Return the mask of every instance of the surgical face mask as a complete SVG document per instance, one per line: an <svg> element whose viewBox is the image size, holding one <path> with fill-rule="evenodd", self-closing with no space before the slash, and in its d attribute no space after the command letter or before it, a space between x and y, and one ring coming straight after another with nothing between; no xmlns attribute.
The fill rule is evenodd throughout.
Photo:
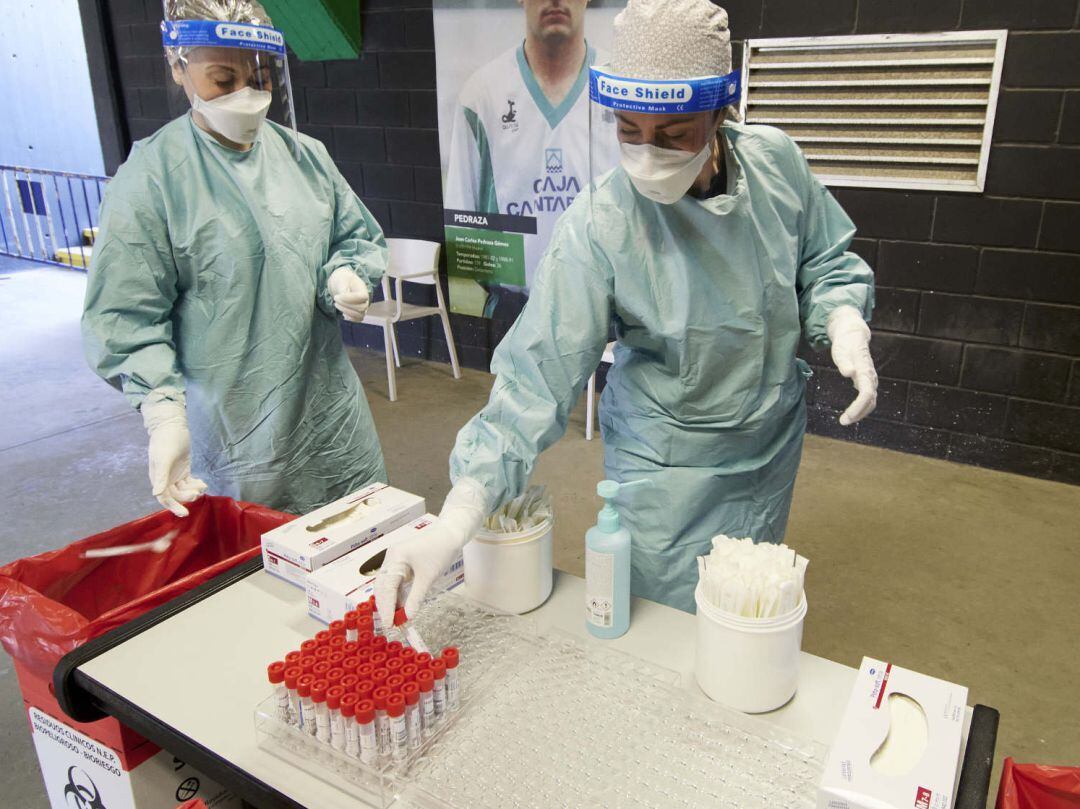
<svg viewBox="0 0 1080 809"><path fill-rule="evenodd" d="M711 154L712 146L710 141L697 154L682 150L661 148L650 144L638 144L620 143L621 163L638 192L649 199L664 204L673 204L683 197L690 188Z"/></svg>
<svg viewBox="0 0 1080 809"><path fill-rule="evenodd" d="M232 93L218 97L210 101L203 100L197 93L193 94L192 108L203 116L210 128L232 142L242 144L250 144L254 142L271 102L271 92L261 91L246 87Z"/></svg>

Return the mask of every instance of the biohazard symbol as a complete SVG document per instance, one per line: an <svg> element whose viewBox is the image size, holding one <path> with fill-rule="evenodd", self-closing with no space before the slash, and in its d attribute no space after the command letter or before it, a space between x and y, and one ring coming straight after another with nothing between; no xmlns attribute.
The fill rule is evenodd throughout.
<svg viewBox="0 0 1080 809"><path fill-rule="evenodd" d="M68 783L65 787L64 794L65 802L70 809L108 809L101 799L99 791L96 785L85 771L74 765L68 768Z"/></svg>

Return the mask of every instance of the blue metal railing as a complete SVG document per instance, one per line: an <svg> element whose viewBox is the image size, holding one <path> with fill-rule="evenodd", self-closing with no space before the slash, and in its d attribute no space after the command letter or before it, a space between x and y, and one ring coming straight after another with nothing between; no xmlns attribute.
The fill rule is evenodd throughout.
<svg viewBox="0 0 1080 809"><path fill-rule="evenodd" d="M97 232L98 214L104 185L110 178L93 175L0 165L0 254L55 265L86 269L89 265Z"/></svg>

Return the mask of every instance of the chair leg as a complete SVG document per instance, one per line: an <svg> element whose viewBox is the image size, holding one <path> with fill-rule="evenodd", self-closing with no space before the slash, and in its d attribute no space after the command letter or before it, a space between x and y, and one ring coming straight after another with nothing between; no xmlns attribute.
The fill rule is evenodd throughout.
<svg viewBox="0 0 1080 809"><path fill-rule="evenodd" d="M396 332L394 324L392 322L388 324L390 339L392 346L395 365L399 368L401 367L398 344L396 338Z"/></svg>
<svg viewBox="0 0 1080 809"><path fill-rule="evenodd" d="M460 379L461 375L456 349L451 331L447 311L444 309L440 309L440 318L442 322L445 338L447 342L449 352L453 371L453 375L455 379Z"/></svg>
<svg viewBox="0 0 1080 809"><path fill-rule="evenodd" d="M389 399L392 403L397 397L393 353L391 325L387 322L384 326L384 343L388 380Z"/></svg>
<svg viewBox="0 0 1080 809"><path fill-rule="evenodd" d="M586 427L585 434L586 440L592 440L594 429L594 408L595 386L595 373L588 379L586 409Z"/></svg>

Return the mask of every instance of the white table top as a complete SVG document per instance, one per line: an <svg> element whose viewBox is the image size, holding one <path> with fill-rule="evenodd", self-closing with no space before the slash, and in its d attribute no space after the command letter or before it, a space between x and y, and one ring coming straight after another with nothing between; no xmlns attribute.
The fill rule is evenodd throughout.
<svg viewBox="0 0 1080 809"><path fill-rule="evenodd" d="M260 570L82 665L79 670L220 757L304 805L330 809L355 809L358 800L256 747L253 716L255 705L269 694L265 667L323 626L307 615L304 591ZM557 572L554 592L546 604L531 614L542 629L553 626L595 644L604 644L681 674L683 687L697 689L692 672L695 640L694 616L653 602L634 599L630 631L615 641L596 640L584 629L584 580ZM837 730L855 677L855 669L804 653L801 657L799 692L787 706L760 718L829 745Z"/></svg>

